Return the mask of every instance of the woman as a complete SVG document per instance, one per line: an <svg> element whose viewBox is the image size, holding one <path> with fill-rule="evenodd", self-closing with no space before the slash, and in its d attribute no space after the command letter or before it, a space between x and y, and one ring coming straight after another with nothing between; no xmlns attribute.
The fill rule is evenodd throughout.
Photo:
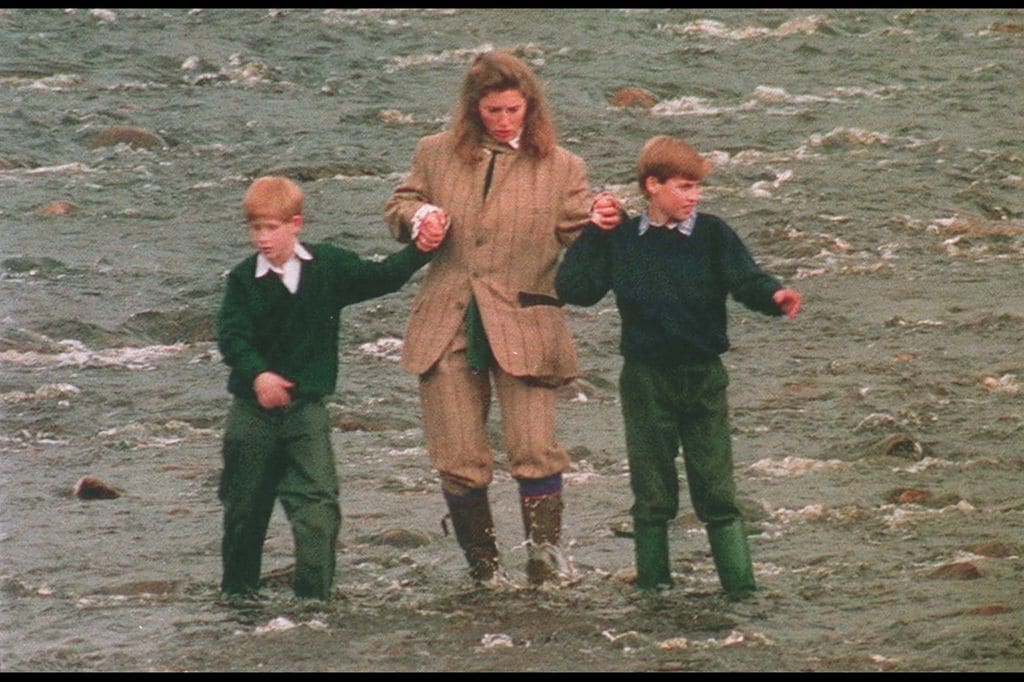
<svg viewBox="0 0 1024 682"><path fill-rule="evenodd" d="M385 218L398 241L415 241L422 250L437 249L423 285L413 305L402 356L402 368L418 375L425 433L432 464L438 470L457 539L477 580L488 580L496 573L498 556L487 492L493 472L493 454L486 441L486 423L493 389L501 408L503 436L514 478L518 481L528 550L527 575L533 585L558 576L562 502L562 473L570 467L567 452L555 441L555 389L580 373L571 337L552 284L561 250L573 241L588 220L607 228L619 222L618 202L608 194L592 200L583 160L558 146L539 80L521 60L503 51L479 55L467 71L450 130L419 141L408 178L394 191L385 209Z"/></svg>

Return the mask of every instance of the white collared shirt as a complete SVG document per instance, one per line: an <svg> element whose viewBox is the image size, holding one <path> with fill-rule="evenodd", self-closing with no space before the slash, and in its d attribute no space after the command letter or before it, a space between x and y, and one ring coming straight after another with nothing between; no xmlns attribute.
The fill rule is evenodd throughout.
<svg viewBox="0 0 1024 682"><path fill-rule="evenodd" d="M643 235L650 227L661 227L666 229L675 230L686 236L690 236L693 231L698 213L695 206L686 220L670 222L664 225L656 225L652 223L646 210L642 213L638 228L638 234Z"/></svg>
<svg viewBox="0 0 1024 682"><path fill-rule="evenodd" d="M255 277L260 278L265 276L270 272L276 273L290 293L294 294L298 291L301 274L301 260L309 261L313 259L312 254L300 243L296 241L293 256L279 268L274 266L262 253L257 255Z"/></svg>

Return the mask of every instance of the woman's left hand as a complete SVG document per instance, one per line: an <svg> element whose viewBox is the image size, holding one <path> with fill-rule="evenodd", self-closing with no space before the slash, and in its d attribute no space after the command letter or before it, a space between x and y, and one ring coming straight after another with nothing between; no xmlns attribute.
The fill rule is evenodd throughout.
<svg viewBox="0 0 1024 682"><path fill-rule="evenodd" d="M616 227L621 221L621 204L616 196L608 192L601 192L595 196L591 209L590 216L590 221L603 230L610 230Z"/></svg>

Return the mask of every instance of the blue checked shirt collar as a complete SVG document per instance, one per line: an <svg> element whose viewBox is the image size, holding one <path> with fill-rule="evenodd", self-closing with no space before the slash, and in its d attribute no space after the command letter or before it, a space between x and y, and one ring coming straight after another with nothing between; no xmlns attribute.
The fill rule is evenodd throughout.
<svg viewBox="0 0 1024 682"><path fill-rule="evenodd" d="M638 234L643 235L650 227L658 227L672 230L676 230L685 236L690 236L693 232L697 216L697 211L695 207L694 209L686 220L667 223L666 225L657 225L651 222L646 210L642 213L638 228Z"/></svg>

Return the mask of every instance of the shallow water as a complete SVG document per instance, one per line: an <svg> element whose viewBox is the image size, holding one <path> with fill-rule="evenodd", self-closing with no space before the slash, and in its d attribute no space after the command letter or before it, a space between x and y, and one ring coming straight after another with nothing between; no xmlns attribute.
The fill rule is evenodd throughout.
<svg viewBox="0 0 1024 682"><path fill-rule="evenodd" d="M1024 14L1017 10L97 10L0 10L0 626L0 666L4 671L195 670L1020 670L1024 520L1022 437L1024 186L1019 88L1024 68ZM794 322L771 320L732 306L730 368L738 486L748 515L760 596L737 605L720 598L704 535L686 503L671 535L677 590L655 598L639 597L625 580L632 565L628 482L616 394L618 319L612 300L569 312L586 376L563 393L558 428L575 461L567 479L566 537L576 579L558 590L526 590L515 484L502 467L492 491L509 585L480 591L469 584L458 548L442 531L438 480L426 462L414 380L397 367L398 350L416 281L400 293L346 310L343 320L342 378L332 405L345 520L335 603L298 604L289 597L290 532L279 511L267 539L265 601L243 606L219 605L219 439L228 396L211 329L225 271L249 252L237 207L248 182L259 173L287 172L307 191L307 239L337 242L370 256L395 250L380 215L420 136L441 130L471 55L490 46L515 49L545 80L563 144L587 160L593 186L613 188L636 207L631 168L642 142L653 134L683 135L715 160L703 208L730 221L763 265L805 294L805 312ZM93 135L114 125L140 127L163 138L157 148L91 147ZM119 499L82 501L67 493L87 473L124 490ZM651 109L611 106L608 96L623 85L645 88L656 102ZM71 213L48 216L38 209L55 200L73 204Z"/></svg>

